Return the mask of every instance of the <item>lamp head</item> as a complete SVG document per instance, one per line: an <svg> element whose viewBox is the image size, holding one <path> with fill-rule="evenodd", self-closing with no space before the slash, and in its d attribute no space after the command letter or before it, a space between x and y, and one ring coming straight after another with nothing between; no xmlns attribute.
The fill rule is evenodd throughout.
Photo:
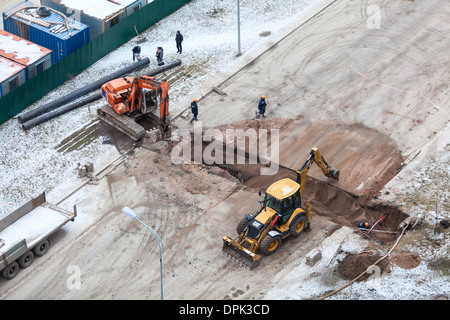
<svg viewBox="0 0 450 320"><path fill-rule="evenodd" d="M124 207L122 210L122 212L128 216L133 219L137 219L137 217L133 210L128 207Z"/></svg>

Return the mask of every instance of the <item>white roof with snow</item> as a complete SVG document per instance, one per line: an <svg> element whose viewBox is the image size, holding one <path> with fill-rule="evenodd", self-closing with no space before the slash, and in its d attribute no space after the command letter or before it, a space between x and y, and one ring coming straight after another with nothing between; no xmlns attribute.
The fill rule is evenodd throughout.
<svg viewBox="0 0 450 320"><path fill-rule="evenodd" d="M104 20L127 7L131 4L136 2L138 0L113 0L115 1L107 0L60 0L60 4L65 6L69 8L75 9L81 11L85 14L99 19Z"/></svg>
<svg viewBox="0 0 450 320"><path fill-rule="evenodd" d="M47 49L29 41L14 35L0 29L0 55L25 65L30 65L51 52L51 50Z"/></svg>
<svg viewBox="0 0 450 320"><path fill-rule="evenodd" d="M25 66L19 64L0 56L0 83L1 83L23 69L25 69Z"/></svg>

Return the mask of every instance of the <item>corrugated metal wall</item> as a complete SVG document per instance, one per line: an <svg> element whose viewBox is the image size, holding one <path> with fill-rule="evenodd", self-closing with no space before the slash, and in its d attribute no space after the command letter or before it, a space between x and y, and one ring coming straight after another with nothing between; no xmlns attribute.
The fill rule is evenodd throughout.
<svg viewBox="0 0 450 320"><path fill-rule="evenodd" d="M64 59L58 62L48 69L27 82L9 94L0 99L0 123L3 123L16 115L51 91L70 79L71 76L76 75L112 51L136 36L134 25L139 30L145 30L192 0L155 0L143 8L117 24L103 34L74 52Z"/></svg>

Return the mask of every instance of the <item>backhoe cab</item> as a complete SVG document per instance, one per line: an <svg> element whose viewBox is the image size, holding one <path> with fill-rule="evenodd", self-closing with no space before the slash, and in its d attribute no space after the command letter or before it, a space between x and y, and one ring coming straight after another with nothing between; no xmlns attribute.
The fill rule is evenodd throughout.
<svg viewBox="0 0 450 320"><path fill-rule="evenodd" d="M304 187L306 176L312 164L315 163L321 168L324 175L338 181L340 172L332 168L328 165L320 154L317 148L313 148L309 157L301 168L297 172L297 182L287 178L275 182L267 189L264 199L261 203L262 207L256 214L246 214L238 224L236 230L239 236L234 240L227 236L223 237L223 247L222 252L240 264L252 269L258 265L261 254L266 255L270 255L276 252L279 248L283 239L289 236L297 237L304 231L309 231L312 216L311 207L308 201L305 202L305 208L301 208L301 199Z"/></svg>

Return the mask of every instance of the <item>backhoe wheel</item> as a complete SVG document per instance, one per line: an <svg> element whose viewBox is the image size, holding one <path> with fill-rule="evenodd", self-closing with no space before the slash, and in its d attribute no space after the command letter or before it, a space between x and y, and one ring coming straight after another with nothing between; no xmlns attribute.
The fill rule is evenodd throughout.
<svg viewBox="0 0 450 320"><path fill-rule="evenodd" d="M265 238L261 241L260 249L262 253L266 255L270 255L276 252L279 248L283 239L279 236L273 236L273 237L268 234L267 234Z"/></svg>
<svg viewBox="0 0 450 320"><path fill-rule="evenodd" d="M290 234L294 237L296 237L300 235L305 229L307 225L307 219L306 215L302 214L295 217L292 221L289 227Z"/></svg>
<svg viewBox="0 0 450 320"><path fill-rule="evenodd" d="M239 236L242 232L247 226L250 223L251 219L246 216L244 216L244 217L238 224L236 228L237 233Z"/></svg>

